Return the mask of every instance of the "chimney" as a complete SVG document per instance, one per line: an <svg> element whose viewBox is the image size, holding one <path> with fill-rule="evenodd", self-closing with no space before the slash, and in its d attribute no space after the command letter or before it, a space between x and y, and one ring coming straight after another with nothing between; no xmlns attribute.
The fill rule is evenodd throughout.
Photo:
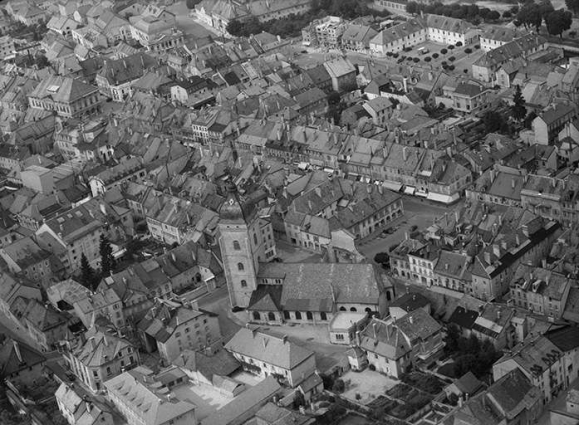
<svg viewBox="0 0 579 425"><path fill-rule="evenodd" d="M20 349L19 344L15 339L13 342L13 344L14 350L19 362L20 363L24 363L21 353Z"/></svg>
<svg viewBox="0 0 579 425"><path fill-rule="evenodd" d="M489 251L485 251L484 254L484 259L487 264L491 264L490 252Z"/></svg>
<svg viewBox="0 0 579 425"><path fill-rule="evenodd" d="M515 187L515 180L513 177L511 180L511 186L513 190Z"/></svg>
<svg viewBox="0 0 579 425"><path fill-rule="evenodd" d="M408 87L407 83L408 79L409 78L405 77L403 79L403 89L405 93L408 93Z"/></svg>
<svg viewBox="0 0 579 425"><path fill-rule="evenodd" d="M372 325L373 331L373 338L376 339L377 339L377 334L376 330L377 326L377 323L373 323Z"/></svg>
<svg viewBox="0 0 579 425"><path fill-rule="evenodd" d="M449 264L447 263L445 263L445 269L447 272L449 268Z"/></svg>
<svg viewBox="0 0 579 425"><path fill-rule="evenodd" d="M288 337L287 335L283 335L282 339L284 344L288 342Z"/></svg>
<svg viewBox="0 0 579 425"><path fill-rule="evenodd" d="M407 148L405 145L403 148L403 157L404 161L407 161Z"/></svg>
<svg viewBox="0 0 579 425"><path fill-rule="evenodd" d="M408 232L405 232L405 240L408 240L409 239L409 235Z"/></svg>
<svg viewBox="0 0 579 425"><path fill-rule="evenodd" d="M174 252L171 252L171 258L173 262L176 262L176 257Z"/></svg>
<svg viewBox="0 0 579 425"><path fill-rule="evenodd" d="M412 315L410 315L409 318L409 323L412 324L414 323L414 320Z"/></svg>
<svg viewBox="0 0 579 425"><path fill-rule="evenodd" d="M501 311L499 308L497 311L497 320L500 320L501 318Z"/></svg>
<svg viewBox="0 0 579 425"><path fill-rule="evenodd" d="M89 414L91 412L92 406L90 402L86 402L86 410Z"/></svg>

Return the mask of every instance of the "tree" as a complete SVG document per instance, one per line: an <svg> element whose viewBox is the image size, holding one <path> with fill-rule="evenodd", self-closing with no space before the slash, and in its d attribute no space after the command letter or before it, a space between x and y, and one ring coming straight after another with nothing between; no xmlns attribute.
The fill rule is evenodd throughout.
<svg viewBox="0 0 579 425"><path fill-rule="evenodd" d="M525 105L525 101L522 94L522 91L519 85L516 85L514 94L513 99L514 104L511 109L512 114L515 120L519 121L523 120L526 116L527 112Z"/></svg>
<svg viewBox="0 0 579 425"><path fill-rule="evenodd" d="M545 19L545 21L549 34L554 35L559 35L562 39L562 33L565 31L570 29L572 24L572 13L563 9L559 9L550 13Z"/></svg>
<svg viewBox="0 0 579 425"><path fill-rule="evenodd" d="M546 21L547 17L555 10L550 0L541 0L539 4L539 9L542 17L546 24Z"/></svg>
<svg viewBox="0 0 579 425"><path fill-rule="evenodd" d="M378 252L374 257L374 261L380 264L388 264L390 259L388 253L384 252Z"/></svg>
<svg viewBox="0 0 579 425"><path fill-rule="evenodd" d="M568 9L575 13L579 12L579 0L565 0L565 3Z"/></svg>
<svg viewBox="0 0 579 425"><path fill-rule="evenodd" d="M503 13L502 17L506 19L508 19L512 18L512 14L511 12L507 10L508 11L503 12Z"/></svg>
<svg viewBox="0 0 579 425"><path fill-rule="evenodd" d="M112 252L112 247L107 237L102 233L100 239L99 251L101 258L101 273L103 277L111 274L116 266L116 262Z"/></svg>
<svg viewBox="0 0 579 425"><path fill-rule="evenodd" d="M487 111L483 117L483 122L485 126L486 133L491 133L499 131L505 131L505 122L503 116L499 113L495 111Z"/></svg>
<svg viewBox="0 0 579 425"><path fill-rule="evenodd" d="M494 10L492 10L487 14L486 19L493 21L495 21L499 19L501 15L500 14L498 11Z"/></svg>
<svg viewBox="0 0 579 425"><path fill-rule="evenodd" d="M418 4L415 2L411 1L407 3L406 8L406 12L410 14L413 14L418 13Z"/></svg>
<svg viewBox="0 0 579 425"><path fill-rule="evenodd" d="M537 31L539 30L543 19L542 11L541 6L535 3L527 3L520 9L516 16L518 22L519 22L527 29L532 26L536 27Z"/></svg>
<svg viewBox="0 0 579 425"><path fill-rule="evenodd" d="M80 265L81 271L81 284L86 287L92 290L94 285L95 277L95 270L91 267L86 255L82 252Z"/></svg>
<svg viewBox="0 0 579 425"><path fill-rule="evenodd" d="M200 3L200 0L186 0L186 5L188 9L194 9L197 4Z"/></svg>

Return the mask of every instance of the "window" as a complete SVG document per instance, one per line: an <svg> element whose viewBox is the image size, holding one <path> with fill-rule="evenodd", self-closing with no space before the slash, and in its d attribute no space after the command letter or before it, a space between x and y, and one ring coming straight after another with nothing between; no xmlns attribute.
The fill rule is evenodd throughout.
<svg viewBox="0 0 579 425"><path fill-rule="evenodd" d="M320 319L324 321L328 320L327 319L327 314L325 312L321 312L320 315Z"/></svg>
<svg viewBox="0 0 579 425"><path fill-rule="evenodd" d="M257 237L255 233L253 234L254 244L256 245L258 244Z"/></svg>
<svg viewBox="0 0 579 425"><path fill-rule="evenodd" d="M307 320L311 320L309 321L313 320L313 316L312 312L309 311L307 312L306 313Z"/></svg>
<svg viewBox="0 0 579 425"><path fill-rule="evenodd" d="M239 242L236 240L233 241L233 246L234 250L241 250Z"/></svg>
<svg viewBox="0 0 579 425"><path fill-rule="evenodd" d="M242 288L246 288L247 287L247 283L246 280L241 280L241 286Z"/></svg>
<svg viewBox="0 0 579 425"><path fill-rule="evenodd" d="M296 310L295 315L296 320L300 320L302 319L301 312L297 311Z"/></svg>
<svg viewBox="0 0 579 425"><path fill-rule="evenodd" d="M238 263L237 265L238 271L244 271L244 267L243 263Z"/></svg>

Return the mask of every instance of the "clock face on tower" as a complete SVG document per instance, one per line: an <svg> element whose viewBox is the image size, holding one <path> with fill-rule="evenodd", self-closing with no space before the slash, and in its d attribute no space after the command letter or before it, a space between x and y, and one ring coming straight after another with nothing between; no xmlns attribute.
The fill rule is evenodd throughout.
<svg viewBox="0 0 579 425"><path fill-rule="evenodd" d="M234 200L232 199L230 199L229 202L230 205L233 205L234 204Z"/></svg>

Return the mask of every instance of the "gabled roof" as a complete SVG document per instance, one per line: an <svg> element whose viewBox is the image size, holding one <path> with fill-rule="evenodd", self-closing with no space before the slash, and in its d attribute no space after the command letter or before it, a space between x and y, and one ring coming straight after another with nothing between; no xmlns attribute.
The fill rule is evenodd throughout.
<svg viewBox="0 0 579 425"><path fill-rule="evenodd" d="M258 328L241 328L225 346L226 350L269 364L288 370L292 370L313 356L314 352L295 344L291 342L285 337L274 336L263 331Z"/></svg>
<svg viewBox="0 0 579 425"><path fill-rule="evenodd" d="M34 366L45 362L46 358L41 354L23 342L19 342L10 338L6 338L1 342L0 351L0 378L6 378L12 374L16 374Z"/></svg>
<svg viewBox="0 0 579 425"><path fill-rule="evenodd" d="M41 81L39 85L30 93L29 97L38 99L51 98L56 102L71 103L81 98L98 91L98 88L94 86L73 78L54 75L51 75Z"/></svg>

